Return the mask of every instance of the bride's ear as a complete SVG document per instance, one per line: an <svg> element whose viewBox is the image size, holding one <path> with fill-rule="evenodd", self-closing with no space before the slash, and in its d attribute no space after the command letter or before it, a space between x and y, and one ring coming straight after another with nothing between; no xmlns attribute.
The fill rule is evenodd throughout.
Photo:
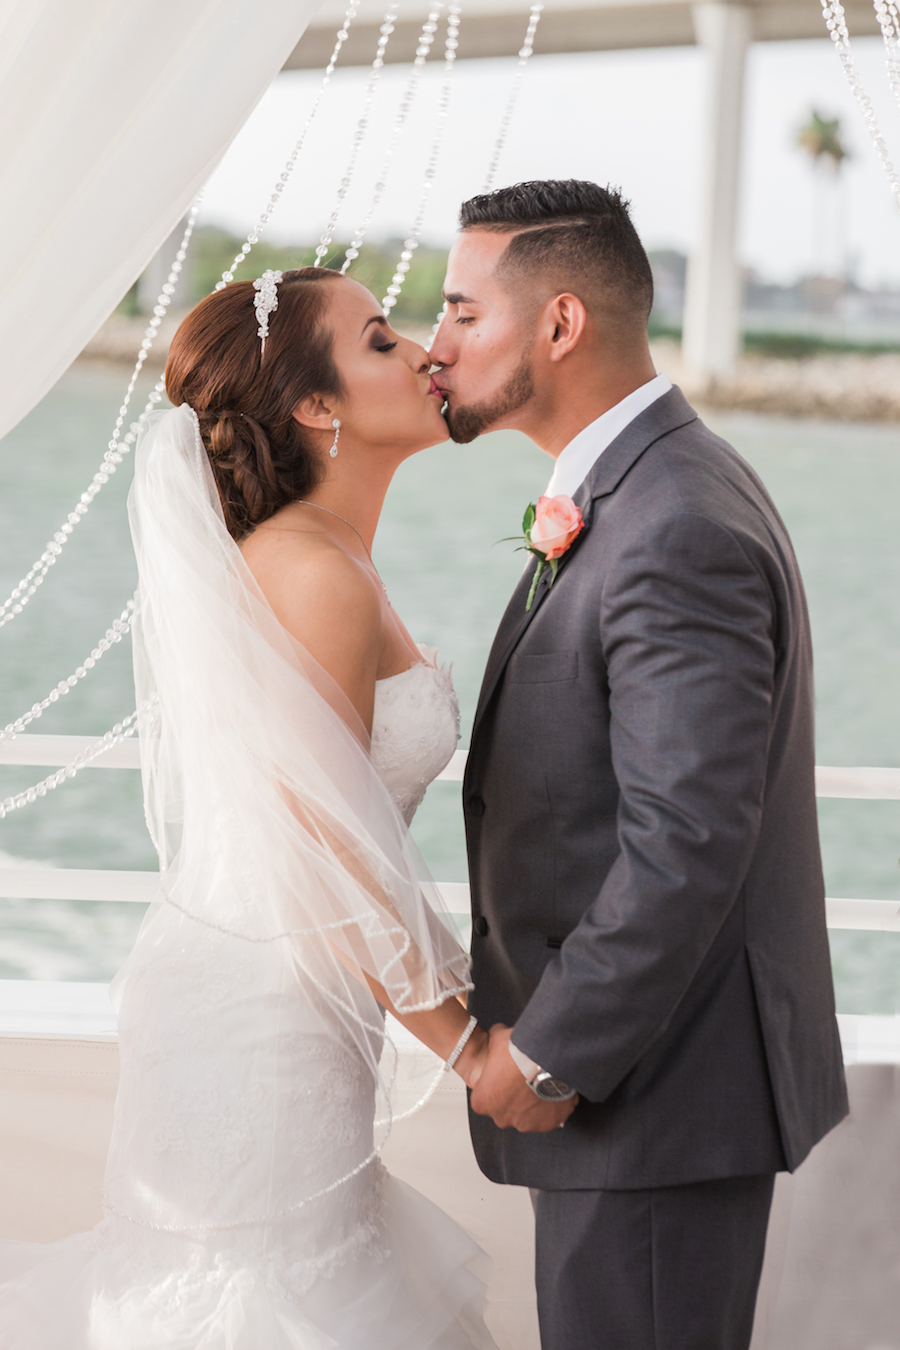
<svg viewBox="0 0 900 1350"><path fill-rule="evenodd" d="M331 431L335 415L335 406L333 402L329 402L318 395L309 395L300 401L293 409L292 416L299 424L310 428Z"/></svg>

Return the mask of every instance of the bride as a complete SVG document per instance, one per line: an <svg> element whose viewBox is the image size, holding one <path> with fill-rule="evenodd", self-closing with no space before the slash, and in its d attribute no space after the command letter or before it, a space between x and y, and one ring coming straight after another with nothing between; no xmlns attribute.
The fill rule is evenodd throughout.
<svg viewBox="0 0 900 1350"><path fill-rule="evenodd" d="M427 786L447 762L458 740L458 709L448 674L406 633L371 560L372 541L387 487L401 461L448 436L425 350L391 331L371 293L338 273L307 268L230 286L206 298L184 319L171 348L165 383L174 411L153 414L139 442L130 511L141 584L135 654L147 820L161 859L161 891L112 990L119 1021L121 1076L105 1182L104 1218L94 1231L45 1245L0 1242L0 1345L6 1350L450 1350L493 1346L480 1315L481 1285L469 1268L478 1250L445 1214L385 1172L377 1156L390 1127L394 1057L383 1036L386 1008L472 1086L482 1067L487 1038L464 1010L469 965L414 854L406 829Z"/></svg>

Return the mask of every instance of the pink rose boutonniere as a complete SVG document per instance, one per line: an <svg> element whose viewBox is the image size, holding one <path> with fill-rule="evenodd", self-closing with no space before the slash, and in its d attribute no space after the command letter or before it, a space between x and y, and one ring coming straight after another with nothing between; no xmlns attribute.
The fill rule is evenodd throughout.
<svg viewBox="0 0 900 1350"><path fill-rule="evenodd" d="M530 611L541 576L548 565L551 570L550 587L556 579L559 559L566 553L575 539L584 530L584 522L580 511L570 497L562 494L552 497L541 496L536 504L529 504L523 520L523 534L520 548L534 554L539 560L525 607L526 612Z"/></svg>

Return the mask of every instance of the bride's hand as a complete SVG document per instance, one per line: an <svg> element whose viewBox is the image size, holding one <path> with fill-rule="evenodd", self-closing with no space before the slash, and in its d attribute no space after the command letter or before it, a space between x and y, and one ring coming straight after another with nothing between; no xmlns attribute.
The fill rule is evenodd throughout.
<svg viewBox="0 0 900 1350"><path fill-rule="evenodd" d="M470 1089L475 1087L486 1063L488 1051L489 1039L488 1033L477 1026L454 1066L454 1071L458 1073Z"/></svg>

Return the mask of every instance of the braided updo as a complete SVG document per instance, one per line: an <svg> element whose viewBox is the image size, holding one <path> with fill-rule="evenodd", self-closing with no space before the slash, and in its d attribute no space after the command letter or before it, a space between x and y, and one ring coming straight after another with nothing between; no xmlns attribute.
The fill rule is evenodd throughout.
<svg viewBox="0 0 900 1350"><path fill-rule="evenodd" d="M344 392L332 355L332 335L323 321L327 303L326 288L341 278L337 272L309 267L286 272L278 286L278 307L272 316L263 360L254 305L255 292L251 281L237 282L204 298L184 319L173 340L165 372L166 392L173 405L189 404L198 416L202 438L211 462L229 532L237 541L289 503L307 495L320 481L323 465L309 444L309 433L291 415L299 402L309 395L339 396Z"/></svg>

